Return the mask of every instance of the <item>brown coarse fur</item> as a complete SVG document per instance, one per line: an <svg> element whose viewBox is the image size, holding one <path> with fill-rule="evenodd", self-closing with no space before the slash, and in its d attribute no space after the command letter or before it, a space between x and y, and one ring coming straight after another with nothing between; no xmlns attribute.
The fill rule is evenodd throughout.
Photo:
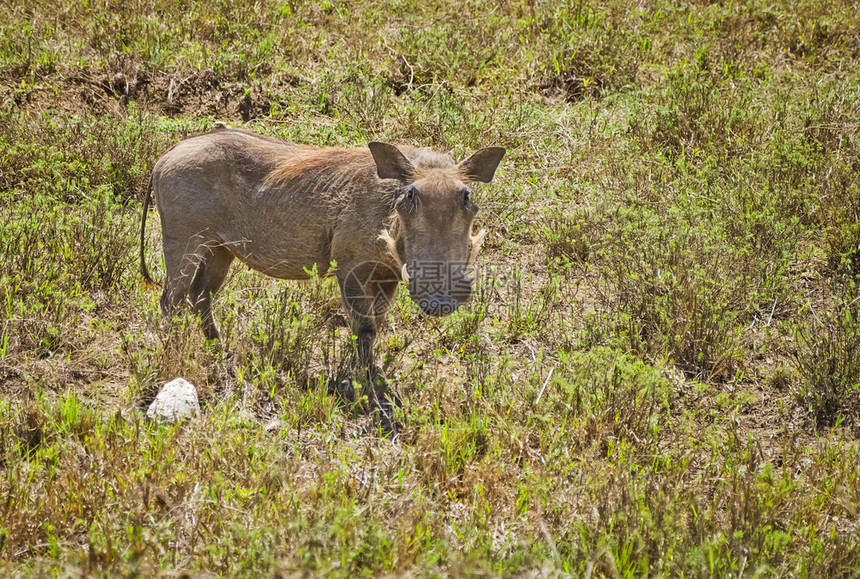
<svg viewBox="0 0 860 579"><path fill-rule="evenodd" d="M326 148L306 147L292 147L290 156L285 159L266 176L267 183L271 185L285 185L295 179L301 178L309 172L322 169L334 172L340 170L347 171L353 171L368 161L368 151L362 149Z"/></svg>

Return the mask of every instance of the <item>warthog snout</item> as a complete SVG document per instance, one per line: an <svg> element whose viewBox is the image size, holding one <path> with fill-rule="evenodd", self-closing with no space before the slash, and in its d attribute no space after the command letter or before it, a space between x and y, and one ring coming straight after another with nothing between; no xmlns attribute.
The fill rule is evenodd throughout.
<svg viewBox="0 0 860 579"><path fill-rule="evenodd" d="M410 296L423 312L432 316L446 316L451 314L459 307L467 302L470 297L472 289L473 277L467 273L465 264L424 263L418 262L410 269L409 286Z"/></svg>

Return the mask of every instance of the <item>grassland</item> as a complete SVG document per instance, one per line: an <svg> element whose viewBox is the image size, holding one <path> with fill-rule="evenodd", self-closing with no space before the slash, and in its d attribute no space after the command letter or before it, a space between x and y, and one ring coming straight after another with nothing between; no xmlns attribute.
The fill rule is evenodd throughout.
<svg viewBox="0 0 860 579"><path fill-rule="evenodd" d="M860 289L860 11L853 2L646 2L402 0L323 2L132 0L126 2L11 0L0 13L0 557L6 575L376 576L383 575L854 577L860 568ZM192 316L163 320L156 292L140 285L135 243L148 171L172 142L212 127L217 120L303 143L358 147L374 139L432 147L462 158L480 146L503 145L509 152L495 181L477 190L481 224L488 229L479 292L468 307L442 320L420 318L402 290L378 342L388 377L404 401L404 431L397 442L381 436L371 417L329 396L325 380L342 366L350 336L333 279L280 283L236 266L216 305L223 340L206 344ZM141 415L164 381L182 375L199 386L203 416L178 426L146 424ZM159 278L160 230L151 217L146 253Z"/></svg>

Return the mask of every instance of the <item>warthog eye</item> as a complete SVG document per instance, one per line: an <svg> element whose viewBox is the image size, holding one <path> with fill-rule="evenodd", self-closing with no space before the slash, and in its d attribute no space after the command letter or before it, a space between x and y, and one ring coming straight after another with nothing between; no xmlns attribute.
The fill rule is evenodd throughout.
<svg viewBox="0 0 860 579"><path fill-rule="evenodd" d="M401 189L400 195L397 204L400 209L413 209L417 204L419 193L416 187L412 185L408 185Z"/></svg>
<svg viewBox="0 0 860 579"><path fill-rule="evenodd" d="M464 208L469 212L473 214L476 213L478 208L471 198L472 192L469 188L463 188L460 193L462 195L463 203Z"/></svg>

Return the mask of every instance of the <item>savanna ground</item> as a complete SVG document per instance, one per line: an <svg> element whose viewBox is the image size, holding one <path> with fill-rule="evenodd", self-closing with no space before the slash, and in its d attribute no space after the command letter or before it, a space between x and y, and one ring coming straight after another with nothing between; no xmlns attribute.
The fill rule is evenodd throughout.
<svg viewBox="0 0 860 579"><path fill-rule="evenodd" d="M856 576L860 567L860 307L856 276L860 267L860 10L854 2L505 2L479 1L279 2L268 0L78 2L10 0L0 12L0 557L7 575L345 575ZM372 417L339 402L325 384L347 357L349 336L334 279L278 283L237 264L216 305L223 340L206 344L192 316L165 321L158 311L159 291L141 287L136 251L140 208L150 168L171 143L211 128L216 120L302 143L353 147L377 140L449 150L457 161L482 146L501 145L509 150L495 181L478 189L479 223L490 231L481 257L482 281L469 307L445 319L424 319L402 290L378 341L387 375L404 400L404 429L398 441L383 437ZM164 380L184 375L201 390L202 417L178 426L148 424L141 415ZM160 280L160 232L156 215L149 215L146 257Z"/></svg>

